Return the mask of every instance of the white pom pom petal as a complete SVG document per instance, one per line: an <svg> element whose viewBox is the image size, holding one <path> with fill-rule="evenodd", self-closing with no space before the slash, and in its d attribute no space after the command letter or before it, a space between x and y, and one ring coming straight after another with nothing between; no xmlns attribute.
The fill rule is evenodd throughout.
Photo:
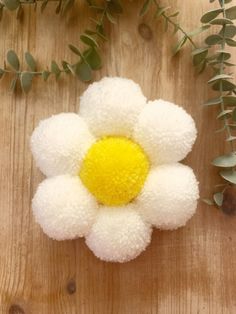
<svg viewBox="0 0 236 314"><path fill-rule="evenodd" d="M104 261L117 262L126 262L135 258L147 247L151 240L151 228L149 224L145 223L131 205L126 205L128 206L111 208L109 207L102 207L99 212L97 219L86 239L86 243L96 256Z"/></svg>
<svg viewBox="0 0 236 314"><path fill-rule="evenodd" d="M101 81L91 84L81 97L79 113L84 119L87 122L90 129L95 136L120 135L129 137L139 114L146 104L146 99L142 93L139 85L128 79L116 77L110 77L112 78L104 77Z"/></svg>
<svg viewBox="0 0 236 314"><path fill-rule="evenodd" d="M158 228L169 230L178 228L184 226L196 211L197 201L199 197L198 184L192 169L184 165L176 163L174 164L162 165L150 171L149 175L142 191L136 200L136 203L140 213L146 221Z"/></svg>
<svg viewBox="0 0 236 314"><path fill-rule="evenodd" d="M90 193L85 188L78 177L72 177L69 175L63 175L61 176L56 176L45 180L40 184L32 201L33 212L36 220L40 225L45 233L50 237L57 240L61 240L72 239L86 235L90 229L95 220L98 206L96 201Z"/></svg>
<svg viewBox="0 0 236 314"><path fill-rule="evenodd" d="M148 155L151 161L156 165L166 163L177 162L183 159L191 150L196 138L197 133L194 121L190 115L182 108L169 102L161 100L157 100L148 103L148 104L141 113L135 126L133 137L143 148Z"/></svg>
<svg viewBox="0 0 236 314"><path fill-rule="evenodd" d="M37 165L46 176L52 176L64 174L77 174L84 156L89 148L95 141L94 137L90 133L86 124L76 113L62 113L53 116L40 122L39 126L34 131L31 138L31 149Z"/></svg>

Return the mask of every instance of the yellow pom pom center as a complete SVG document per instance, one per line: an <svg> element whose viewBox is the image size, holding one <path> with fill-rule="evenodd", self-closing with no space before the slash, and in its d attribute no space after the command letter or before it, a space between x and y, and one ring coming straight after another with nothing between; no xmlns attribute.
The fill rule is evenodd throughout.
<svg viewBox="0 0 236 314"><path fill-rule="evenodd" d="M126 204L133 200L139 193L143 186L149 170L149 162L147 157L141 147L136 143L124 137L106 137L99 140L90 147L84 159L79 175L83 183L87 188L97 199L102 204L110 206L117 206Z"/></svg>

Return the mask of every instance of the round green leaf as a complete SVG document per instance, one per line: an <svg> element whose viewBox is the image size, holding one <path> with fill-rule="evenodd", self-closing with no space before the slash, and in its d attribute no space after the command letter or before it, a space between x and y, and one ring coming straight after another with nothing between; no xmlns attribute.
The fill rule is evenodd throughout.
<svg viewBox="0 0 236 314"><path fill-rule="evenodd" d="M81 41L87 45L93 47L95 46L98 47L98 45L95 39L91 36L86 34L82 34L80 37Z"/></svg>
<svg viewBox="0 0 236 314"><path fill-rule="evenodd" d="M232 20L236 19L236 6L232 6L234 7L231 7L225 10L225 13L227 18Z"/></svg>
<svg viewBox="0 0 236 314"><path fill-rule="evenodd" d="M219 167L232 167L236 166L236 154L231 153L233 154L228 154L220 156L214 159L212 162L213 165Z"/></svg>
<svg viewBox="0 0 236 314"><path fill-rule="evenodd" d="M215 202L218 207L221 207L223 202L223 193L221 192L217 192L219 193L215 193L213 196L213 198Z"/></svg>
<svg viewBox="0 0 236 314"><path fill-rule="evenodd" d="M236 87L236 85L226 80L222 80L220 81L216 81L212 86L213 90L219 91L221 87L221 83L222 85L222 90L225 91L231 91L235 89Z"/></svg>
<svg viewBox="0 0 236 314"><path fill-rule="evenodd" d="M236 47L236 41L230 38L226 38L226 42L228 46Z"/></svg>
<svg viewBox="0 0 236 314"><path fill-rule="evenodd" d="M234 170L228 169L226 170L222 170L220 173L221 177L225 179L227 181L231 183L236 184L236 172Z"/></svg>
<svg viewBox="0 0 236 314"><path fill-rule="evenodd" d="M220 74L213 77L213 78L208 81L208 83L212 83L219 80L228 79L232 79L233 77L229 75L225 74Z"/></svg>
<svg viewBox="0 0 236 314"><path fill-rule="evenodd" d="M31 87L33 78L35 76L32 73L28 72L22 72L20 76L20 81L22 90L26 93L28 93Z"/></svg>
<svg viewBox="0 0 236 314"><path fill-rule="evenodd" d="M222 37L219 35L211 35L209 36L205 39L205 43L210 46L218 44L222 41Z"/></svg>
<svg viewBox="0 0 236 314"><path fill-rule="evenodd" d="M212 10L207 12L202 16L201 21L203 23L207 23L209 22L218 16L223 10L224 9L215 9L217 10Z"/></svg>
<svg viewBox="0 0 236 314"><path fill-rule="evenodd" d="M233 24L233 23L230 19L224 18L218 18L220 19L215 19L210 22L210 24L215 25L222 25Z"/></svg>
<svg viewBox="0 0 236 314"><path fill-rule="evenodd" d="M74 70L77 77L83 81L90 81L92 78L92 71L90 66L85 62L81 62L77 64L75 70Z"/></svg>
<svg viewBox="0 0 236 314"><path fill-rule="evenodd" d="M219 33L220 36L224 36L223 35L228 38L233 38L236 34L236 26L234 25L226 25L224 30L222 27L222 29Z"/></svg>
<svg viewBox="0 0 236 314"><path fill-rule="evenodd" d="M85 51L84 56L84 57L86 61L90 66L92 70L96 70L100 68L101 68L102 65L101 58L96 49L92 48L88 49L90 50Z"/></svg>
<svg viewBox="0 0 236 314"><path fill-rule="evenodd" d="M31 70L34 72L36 71L36 62L32 55L28 52L25 53L25 58L26 62L30 69Z"/></svg>
<svg viewBox="0 0 236 314"><path fill-rule="evenodd" d="M4 0L3 2L8 10L13 11L17 9L20 5L20 1L18 0Z"/></svg>
<svg viewBox="0 0 236 314"><path fill-rule="evenodd" d="M7 52L7 60L9 64L15 71L19 71L20 65L19 59L15 52L12 50L11 50Z"/></svg>
<svg viewBox="0 0 236 314"><path fill-rule="evenodd" d="M236 106L236 97L234 96L223 96L222 99L223 99L223 103L228 106Z"/></svg>
<svg viewBox="0 0 236 314"><path fill-rule="evenodd" d="M152 2L152 0L146 0L143 5L141 9L139 14L140 16L144 16L147 12Z"/></svg>
<svg viewBox="0 0 236 314"><path fill-rule="evenodd" d="M43 71L42 73L42 77L44 81L48 81L47 80L49 77L51 73L48 71Z"/></svg>

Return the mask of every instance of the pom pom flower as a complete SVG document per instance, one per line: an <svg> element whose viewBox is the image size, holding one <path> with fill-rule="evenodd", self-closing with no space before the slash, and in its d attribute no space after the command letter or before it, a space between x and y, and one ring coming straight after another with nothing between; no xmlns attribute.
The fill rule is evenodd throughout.
<svg viewBox="0 0 236 314"><path fill-rule="evenodd" d="M73 239L77 237L85 237L88 246L102 261L123 262L136 258L150 243L152 227L163 229L175 229L185 225L195 212L198 198L198 184L191 168L179 163L191 150L196 138L196 129L193 119L180 106L161 100L147 102L139 86L129 79L113 77L103 79L90 85L81 97L79 113L61 113L42 121L34 131L31 140L31 148L38 167L47 177L39 186L31 204L36 220L48 236L57 240Z"/></svg>

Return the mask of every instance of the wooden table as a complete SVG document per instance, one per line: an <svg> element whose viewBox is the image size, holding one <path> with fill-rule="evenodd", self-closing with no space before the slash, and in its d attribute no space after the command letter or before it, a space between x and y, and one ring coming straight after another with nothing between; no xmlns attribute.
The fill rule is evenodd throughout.
<svg viewBox="0 0 236 314"><path fill-rule="evenodd" d="M151 244L143 255L133 261L125 264L104 263L96 258L86 246L83 239L63 242L56 242L44 235L32 217L31 200L38 184L44 177L36 168L29 150L29 138L34 128L42 118L64 111L77 111L79 107L79 97L87 85L72 77L64 77L56 83L53 77L47 84L38 79L34 83L31 92L26 96L18 92L15 96L8 92L9 79L4 79L0 86L0 265L0 313L65 314L170 314L174 313L185 314L232 314L236 313L236 218L224 215L217 209L199 202L197 213L185 227L173 232L154 231ZM196 121L199 132L198 139L193 151L187 158L186 163L193 167L200 182L201 197L209 196L213 185L220 182L210 163L212 158L224 152L224 138L213 132L220 125L215 120L216 112L212 109L205 109L200 105L210 97L206 82L210 73L197 77L191 64L190 47L186 48L179 56L172 58L171 47L176 38L171 35L171 31L164 33L162 24L147 16L142 19L138 17L137 1L125 1L125 13L116 24L108 29L110 40L103 49L104 68L96 73L95 80L107 75L117 75L131 78L140 84L145 94L150 99L161 98L180 104L192 114ZM16 20L14 14L5 14L0 25L0 55L2 61L8 49L14 49L23 61L23 53L28 50L34 55L41 65L49 64L52 59L59 61L63 59L73 60L74 56L67 47L68 43L78 44L78 37L88 23L89 10L79 0L75 8L63 19L54 14L55 4L50 4L43 14L35 13L33 8L26 8L23 21ZM191 1L169 1L173 7L181 10L180 21L185 28L190 30L196 27L202 12L211 7L207 0ZM148 24L152 31L152 38L148 40L139 35L138 26L142 22Z"/></svg>

